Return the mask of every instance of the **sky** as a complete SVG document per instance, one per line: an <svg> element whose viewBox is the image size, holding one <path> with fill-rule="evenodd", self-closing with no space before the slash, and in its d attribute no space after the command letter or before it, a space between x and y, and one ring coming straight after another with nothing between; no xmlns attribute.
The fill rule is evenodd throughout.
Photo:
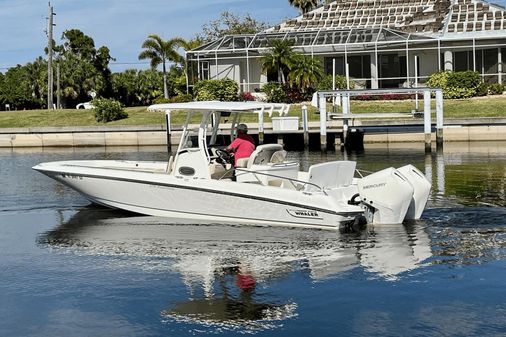
<svg viewBox="0 0 506 337"><path fill-rule="evenodd" d="M97 48L104 45L110 48L111 56L117 60L110 65L112 72L122 71L128 68L146 68L150 66L144 61L138 61L138 55L142 50L141 45L148 35L156 34L165 39L176 37L190 39L202 30L202 25L218 18L223 11L227 10L242 16L248 13L256 19L274 25L289 17L297 16L297 11L288 4L288 0L52 0L51 4L56 14L54 18L54 38L58 44L63 31L76 28L93 38ZM0 72L4 73L10 67L31 62L39 56L44 56L44 49L47 44L46 28L47 28L48 0L0 0Z"/></svg>
<svg viewBox="0 0 506 337"><path fill-rule="evenodd" d="M191 38L201 31L202 25L218 18L223 11L227 10L242 16L248 13L256 19L274 25L297 15L297 11L288 4L288 0L53 0L51 3L56 14L54 18L54 37L58 44L63 31L76 28L93 38L97 48L104 45L110 48L111 56L117 60L109 65L114 73L129 68L144 69L148 67L147 61L138 61L138 55L141 51L142 42L151 34L156 34L165 39L176 37ZM45 56L43 51L47 43L46 31L47 26L48 0L0 0L0 72L4 72L10 67L31 62L39 56ZM494 4L506 5L506 0L494 0Z"/></svg>

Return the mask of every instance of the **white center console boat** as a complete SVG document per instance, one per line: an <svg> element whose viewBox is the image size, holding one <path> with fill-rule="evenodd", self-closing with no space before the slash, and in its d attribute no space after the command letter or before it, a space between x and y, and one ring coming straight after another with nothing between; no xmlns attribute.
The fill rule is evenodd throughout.
<svg viewBox="0 0 506 337"><path fill-rule="evenodd" d="M224 223L276 225L335 229L344 224L362 223L391 224L401 223L406 219L419 219L429 198L430 184L423 174L410 164L399 169L388 168L364 177L355 177L356 163L352 161L335 161L312 165L307 172L299 171L299 163L286 160L286 153L279 144L259 145L251 156L240 161L235 171L235 181L231 179L233 171L232 167L223 163L224 152L214 146L220 133L220 120L225 116L231 120L230 127L232 138L236 126L244 114L254 114L258 116L275 111L284 112L288 106L277 104L246 102L192 102L154 105L150 109L164 111L169 114L175 111L185 111L187 116L178 148L168 162L145 162L101 160L48 162L37 165L34 169L76 190L94 203L148 215L189 219L200 221ZM192 128L190 121L197 116L201 119L198 128Z"/></svg>

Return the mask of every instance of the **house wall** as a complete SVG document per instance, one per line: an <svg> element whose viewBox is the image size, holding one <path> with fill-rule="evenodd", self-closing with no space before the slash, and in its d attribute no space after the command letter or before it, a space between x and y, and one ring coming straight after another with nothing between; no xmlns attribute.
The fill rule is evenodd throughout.
<svg viewBox="0 0 506 337"><path fill-rule="evenodd" d="M215 60L210 60L210 79L221 79L228 78L240 83L242 82L241 73L241 61L238 59L218 59L217 64Z"/></svg>
<svg viewBox="0 0 506 337"><path fill-rule="evenodd" d="M419 61L418 70L418 83L421 84L425 83L430 75L438 71L439 69L439 58L437 50L429 50L425 51L418 51L414 52L409 55L409 75L412 82L414 82L415 78L415 56L417 56Z"/></svg>
<svg viewBox="0 0 506 337"><path fill-rule="evenodd" d="M267 83L267 76L262 73L261 65L258 58L240 58L242 59L236 58L232 59L231 58L218 59L217 65L215 60L210 60L210 79L221 79L228 78L234 80L239 84L241 92L248 91L253 91L260 88L263 84ZM249 69L249 77L248 74L248 67Z"/></svg>

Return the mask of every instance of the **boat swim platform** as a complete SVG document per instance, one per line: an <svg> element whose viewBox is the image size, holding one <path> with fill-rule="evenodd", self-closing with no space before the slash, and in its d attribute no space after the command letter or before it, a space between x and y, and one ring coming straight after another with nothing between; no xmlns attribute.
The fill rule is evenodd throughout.
<svg viewBox="0 0 506 337"><path fill-rule="evenodd" d="M167 146L167 136L164 125L155 125L151 126L109 126L75 127L2 128L0 128L0 148L35 147L91 147L124 146ZM423 120L411 118L390 120L356 119L348 127L364 130L364 143L425 142ZM444 142L461 141L506 141L506 118L478 118L474 119L445 119L444 132ZM273 131L271 123L264 123L264 139L269 142L282 142L287 145L293 141L299 142L305 133L300 126L297 130ZM342 120L329 120L327 126L327 134L339 140L343 130ZM308 133L311 141L319 142L320 128L320 122L308 122ZM176 127L171 133L171 144L178 144L182 130ZM259 134L258 125L254 123L248 123L249 133L256 139ZM432 136L435 140L434 126Z"/></svg>

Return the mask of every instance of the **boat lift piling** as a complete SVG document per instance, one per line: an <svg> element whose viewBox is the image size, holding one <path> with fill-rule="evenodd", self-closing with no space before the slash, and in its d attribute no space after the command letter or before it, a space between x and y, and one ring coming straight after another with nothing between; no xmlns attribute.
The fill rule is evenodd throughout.
<svg viewBox="0 0 506 337"><path fill-rule="evenodd" d="M319 93L319 97L320 117L320 145L321 151L326 152L327 146L327 127L326 129L327 122L326 101L326 97L323 93Z"/></svg>
<svg viewBox="0 0 506 337"><path fill-rule="evenodd" d="M382 113L375 117L374 113L370 114L352 114L350 111L350 98L354 96L365 95L398 94L414 94L417 101L419 92L423 92L424 104L423 114L424 118L425 152L431 153L432 127L431 116L432 112L431 105L431 98L435 97L436 128L436 145L438 149L443 147L443 129L444 125L443 110L443 96L442 89L437 88L419 87L418 88L372 89L348 90L340 90L322 91L318 92L318 105L320 113L320 144L322 152L327 150L327 120L331 118L341 119L343 123L343 141L341 145L345 147L349 120L369 118L377 118L404 117L413 116L417 109L410 113ZM327 114L327 108L326 103L328 98L342 97L342 114Z"/></svg>
<svg viewBox="0 0 506 337"><path fill-rule="evenodd" d="M302 108L302 125L303 129L304 145L304 149L307 149L309 146L309 132L308 113L308 109L306 105L303 105Z"/></svg>

